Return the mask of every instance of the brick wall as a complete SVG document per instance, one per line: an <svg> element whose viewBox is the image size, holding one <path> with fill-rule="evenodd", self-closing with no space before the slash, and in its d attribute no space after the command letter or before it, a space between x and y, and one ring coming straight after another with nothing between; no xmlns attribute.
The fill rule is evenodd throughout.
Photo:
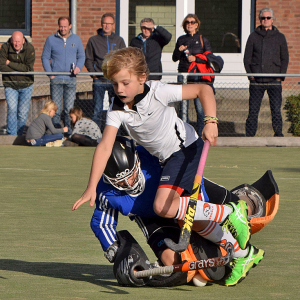
<svg viewBox="0 0 300 300"><path fill-rule="evenodd" d="M35 47L36 53L35 71L43 71L41 60L42 51L46 38L57 31L58 27L57 21L60 16L70 16L70 0L32 0L32 43ZM97 30L100 26L100 20L102 15L107 12L115 13L115 0L88 0L90 1L77 0L77 34L81 37L84 48L90 36L95 35ZM86 69L82 70L86 72Z"/></svg>
<svg viewBox="0 0 300 300"><path fill-rule="evenodd" d="M300 61L300 26L299 22L300 14L300 1L296 0L262 1L258 0L256 7L256 17L257 27L260 21L257 18L259 10L265 7L271 7L274 11L276 19L274 24L281 32L285 34L288 44L290 56L290 61L288 73L299 73ZM41 56L44 43L48 35L55 33L58 29L57 18L63 15L70 16L70 0L32 0L32 42L36 51L36 56L35 71L43 71L41 60ZM77 0L77 34L81 37L84 47L85 47L89 37L96 34L96 30L100 27L100 20L102 15L107 12L115 13L115 0L89 0L91 1Z"/></svg>
<svg viewBox="0 0 300 300"><path fill-rule="evenodd" d="M256 6L256 26L260 25L258 18L259 11L266 7L272 8L274 12L275 17L274 24L285 36L287 41L289 52L290 60L287 73L299 73L300 65L300 26L299 22L300 18L300 0L260 1L258 0ZM286 81L294 82L299 81L299 78L287 78Z"/></svg>

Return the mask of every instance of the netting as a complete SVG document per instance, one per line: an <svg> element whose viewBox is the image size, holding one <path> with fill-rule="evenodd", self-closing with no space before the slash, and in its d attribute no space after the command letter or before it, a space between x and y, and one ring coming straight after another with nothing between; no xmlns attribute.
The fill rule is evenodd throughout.
<svg viewBox="0 0 300 300"><path fill-rule="evenodd" d="M283 109L287 97L293 95L297 97L300 93L298 82L286 80L281 84L272 83L263 85L259 84L254 84L250 87L245 75L237 80L224 76L217 78L214 86L217 105L217 116L219 120L219 136L273 136L282 129L282 133L286 136L291 136L289 129L291 125L286 116L287 111ZM76 85L63 87L57 83L51 83L46 75L36 75L30 102L25 99L31 91L27 91L23 94L19 93L19 100L16 90L5 88L0 81L0 129L1 134L25 134L27 128L35 117L36 118L47 100L51 99L58 103L59 109L58 113L53 119L53 123L57 123L63 126L69 126L69 119L68 112L71 107L76 106L81 108L85 116L95 121L103 132L111 92L108 88L109 83L94 82L87 72L77 77ZM203 114L199 101L193 99L186 101L173 104L180 118L194 126L197 131L201 130ZM177 84L177 73L173 76L163 76L162 83ZM8 127L14 128L14 132L10 133ZM251 96L251 102L249 114L249 96ZM127 134L123 128L121 134ZM273 109L273 117L270 110Z"/></svg>

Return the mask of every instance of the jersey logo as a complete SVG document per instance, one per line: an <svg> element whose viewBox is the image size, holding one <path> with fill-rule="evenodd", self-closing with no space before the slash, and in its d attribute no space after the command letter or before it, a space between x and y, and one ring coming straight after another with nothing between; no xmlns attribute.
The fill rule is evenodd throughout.
<svg viewBox="0 0 300 300"><path fill-rule="evenodd" d="M211 212L211 208L209 204L207 203L205 203L203 207L203 213L205 217L208 217L209 216Z"/></svg>
<svg viewBox="0 0 300 300"><path fill-rule="evenodd" d="M153 114L153 110L152 112L148 113L148 117L149 116Z"/></svg>
<svg viewBox="0 0 300 300"><path fill-rule="evenodd" d="M169 181L170 180L170 176L162 176L160 180L161 181Z"/></svg>

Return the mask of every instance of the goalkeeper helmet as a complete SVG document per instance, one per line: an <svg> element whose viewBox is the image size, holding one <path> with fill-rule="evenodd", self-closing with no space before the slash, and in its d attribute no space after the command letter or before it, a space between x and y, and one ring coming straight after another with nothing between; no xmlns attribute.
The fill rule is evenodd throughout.
<svg viewBox="0 0 300 300"><path fill-rule="evenodd" d="M145 179L140 166L140 161L135 148L134 141L125 137L117 136L114 144L110 158L108 160L106 167L104 171L104 178L117 189L126 191L128 194L136 196L140 195L144 191L145 185Z"/></svg>

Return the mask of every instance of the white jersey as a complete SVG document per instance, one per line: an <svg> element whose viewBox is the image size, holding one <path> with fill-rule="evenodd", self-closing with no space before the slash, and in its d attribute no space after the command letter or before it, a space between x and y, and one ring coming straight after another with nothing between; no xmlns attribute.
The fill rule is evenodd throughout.
<svg viewBox="0 0 300 300"><path fill-rule="evenodd" d="M131 138L148 150L151 154L159 158L160 161L164 161L175 152L180 150L182 146L186 147L193 143L199 137L192 126L184 122L178 117L174 107L168 106L171 102L182 101L182 85L176 85L164 84L159 81L147 81L144 85L144 92L135 97L135 103L131 109L117 97L113 98L112 103L107 114L106 124L119 128L122 124L127 131Z"/></svg>

